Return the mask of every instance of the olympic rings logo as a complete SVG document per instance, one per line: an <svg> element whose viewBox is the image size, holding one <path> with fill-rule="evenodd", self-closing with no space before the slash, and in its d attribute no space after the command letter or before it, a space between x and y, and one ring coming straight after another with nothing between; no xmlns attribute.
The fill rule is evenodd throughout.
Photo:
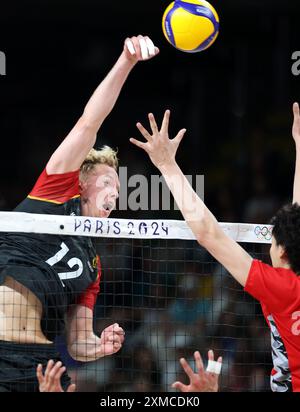
<svg viewBox="0 0 300 412"><path fill-rule="evenodd" d="M270 241L272 237L272 227L262 226L256 226L254 230L255 235L256 235L259 240L266 239L264 240Z"/></svg>

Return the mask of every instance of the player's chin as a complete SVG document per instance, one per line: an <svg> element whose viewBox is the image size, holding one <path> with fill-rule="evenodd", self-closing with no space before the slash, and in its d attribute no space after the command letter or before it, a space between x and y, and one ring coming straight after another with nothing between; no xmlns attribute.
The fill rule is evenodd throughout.
<svg viewBox="0 0 300 412"><path fill-rule="evenodd" d="M101 209L98 210L96 217L103 218L108 218L111 213L111 210L109 210L101 208Z"/></svg>

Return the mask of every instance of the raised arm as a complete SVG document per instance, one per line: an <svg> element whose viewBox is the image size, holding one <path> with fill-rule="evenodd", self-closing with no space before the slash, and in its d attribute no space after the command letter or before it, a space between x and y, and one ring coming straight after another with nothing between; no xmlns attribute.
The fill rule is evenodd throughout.
<svg viewBox="0 0 300 412"><path fill-rule="evenodd" d="M293 108L294 120L292 132L296 147L296 157L295 174L294 178L293 197L293 203L297 203L300 204L300 120L299 107L298 103L294 103Z"/></svg>
<svg viewBox="0 0 300 412"><path fill-rule="evenodd" d="M149 114L149 118L152 134L150 134L139 122L137 125L138 129L148 142L143 143L135 139L129 139L132 143L145 150L148 154L152 162L161 172L173 196L187 223L190 227L199 243L209 251L235 278L242 286L245 286L250 268L252 263L252 258L239 244L227 236L220 227L216 219L200 198L196 194L178 166L175 160L176 151L185 133L185 129L181 130L174 139L169 139L168 130L170 111L166 111L163 119L162 126L159 131L153 114Z"/></svg>
<svg viewBox="0 0 300 412"><path fill-rule="evenodd" d="M46 167L47 174L58 174L78 170L92 147L94 146L96 139L96 135L102 123L109 114L114 106L122 88L130 72L138 61L147 60L155 56L159 51L148 37L139 36L126 39L124 45L123 51L116 63L106 77L97 88L87 104L82 115L73 128L51 157Z"/></svg>

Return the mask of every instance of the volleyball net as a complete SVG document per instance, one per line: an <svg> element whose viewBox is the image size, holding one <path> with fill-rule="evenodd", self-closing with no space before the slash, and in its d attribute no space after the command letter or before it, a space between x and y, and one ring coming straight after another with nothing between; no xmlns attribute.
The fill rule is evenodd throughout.
<svg viewBox="0 0 300 412"><path fill-rule="evenodd" d="M166 220L145 220L101 219L72 216L61 216L0 212L0 232L33 233L64 236L92 237L95 241L97 250L101 260L102 272L99 296L94 311L94 329L98 334L107 326L116 322L126 331L126 337L122 349L117 353L92 362L76 362L68 355L63 334L56 339L56 344L70 375L80 391L113 392L129 392L172 391L171 384L178 380L188 383L179 362L180 357L185 357L194 367L193 354L195 350L199 350L206 365L207 351L212 348L217 356L223 356L223 365L220 381L220 391L269 391L269 375L271 367L271 355L269 331L262 314L260 304L243 291L242 287L196 242L192 233L184 221ZM219 223L226 233L241 244L254 258L268 262L268 252L271 241L271 225Z"/></svg>

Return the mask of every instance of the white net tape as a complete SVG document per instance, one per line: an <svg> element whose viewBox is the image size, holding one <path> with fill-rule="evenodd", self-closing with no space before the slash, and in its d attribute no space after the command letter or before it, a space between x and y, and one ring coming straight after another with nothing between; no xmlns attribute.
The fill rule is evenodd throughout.
<svg viewBox="0 0 300 412"><path fill-rule="evenodd" d="M195 240L195 237L189 228L185 221L173 220L154 220L106 219L90 218L82 216L67 216L34 214L15 212L0 212L0 232L13 232L36 233L86 236L91 237L123 238L132 239L166 239ZM263 243L267 244L271 243L272 231L272 226L263 224L225 223L220 223L222 228L228 236L238 242L245 243Z"/></svg>

